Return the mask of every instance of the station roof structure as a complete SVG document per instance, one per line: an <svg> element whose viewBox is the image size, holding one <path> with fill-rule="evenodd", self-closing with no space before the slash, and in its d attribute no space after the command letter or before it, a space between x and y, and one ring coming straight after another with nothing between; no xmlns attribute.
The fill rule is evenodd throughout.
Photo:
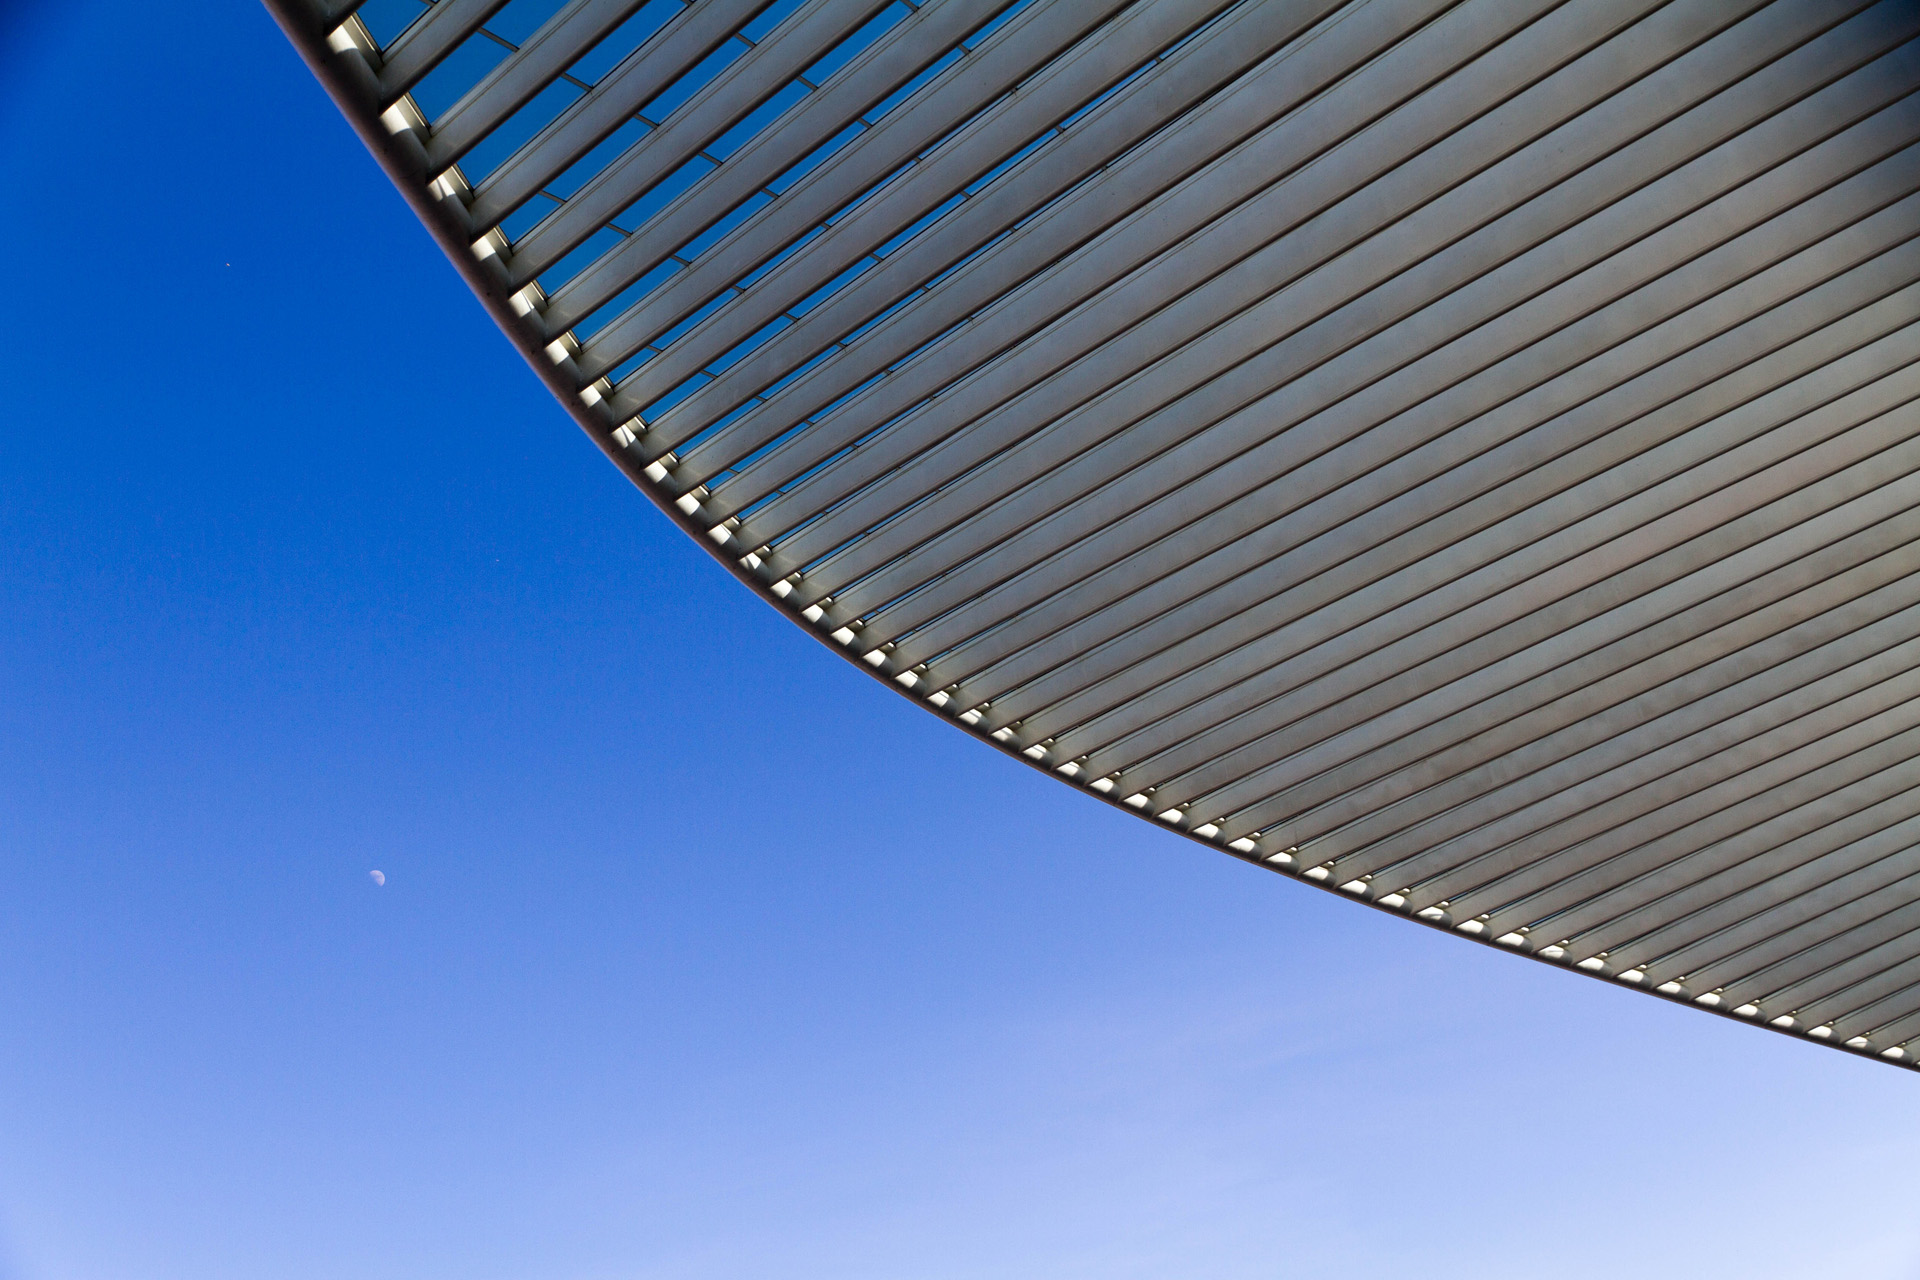
<svg viewBox="0 0 1920 1280"><path fill-rule="evenodd" d="M1702 1009L1909 1067L1920 1057L1920 2L1895 0L266 0L321 82L514 345L608 458L721 563L803 627L908 698L1056 779L1235 856L1436 928Z"/></svg>

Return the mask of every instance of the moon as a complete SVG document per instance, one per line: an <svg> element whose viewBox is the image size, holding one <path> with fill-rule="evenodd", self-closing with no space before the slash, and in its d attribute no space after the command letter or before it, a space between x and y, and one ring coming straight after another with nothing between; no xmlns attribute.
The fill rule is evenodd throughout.
<svg viewBox="0 0 1920 1280"><path fill-rule="evenodd" d="M368 873L371 880L378 886L383 886L386 882L386 878L384 874L381 870L375 869Z"/></svg>

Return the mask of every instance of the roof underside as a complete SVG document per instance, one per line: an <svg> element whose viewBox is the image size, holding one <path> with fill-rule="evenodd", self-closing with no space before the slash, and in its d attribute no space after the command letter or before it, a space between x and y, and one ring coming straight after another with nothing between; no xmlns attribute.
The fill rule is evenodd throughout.
<svg viewBox="0 0 1920 1280"><path fill-rule="evenodd" d="M461 271L577 421L671 516L788 613L911 698L1066 780L1241 857L1490 943L1909 1066L1920 1049L1920 188L1920 1L1904 0L746 0L268 0L283 25Z"/></svg>

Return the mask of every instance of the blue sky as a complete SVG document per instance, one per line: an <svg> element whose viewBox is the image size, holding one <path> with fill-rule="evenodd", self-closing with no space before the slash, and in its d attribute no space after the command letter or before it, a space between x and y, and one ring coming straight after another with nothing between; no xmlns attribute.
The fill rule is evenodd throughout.
<svg viewBox="0 0 1920 1280"><path fill-rule="evenodd" d="M0 1280L318 1279L577 1280L1434 1277L1920 1277L1920 1079L1445 939L1204 851L1012 764L878 686L784 622L673 530L566 421L464 291L258 6L62 2L0 8L0 229L12 260L0 348Z"/></svg>

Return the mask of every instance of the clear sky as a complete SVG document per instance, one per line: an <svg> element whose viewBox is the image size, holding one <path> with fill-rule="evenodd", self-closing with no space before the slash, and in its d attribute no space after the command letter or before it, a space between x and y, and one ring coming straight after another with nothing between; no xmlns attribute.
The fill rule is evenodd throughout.
<svg viewBox="0 0 1920 1280"><path fill-rule="evenodd" d="M773 614L668 525L547 401L256 4L0 3L0 239L8 253L0 374L0 1280L880 1280L1375 1277L1920 1277L1920 1078L1556 972L1399 922L1187 844L1001 758L866 678Z"/></svg>

